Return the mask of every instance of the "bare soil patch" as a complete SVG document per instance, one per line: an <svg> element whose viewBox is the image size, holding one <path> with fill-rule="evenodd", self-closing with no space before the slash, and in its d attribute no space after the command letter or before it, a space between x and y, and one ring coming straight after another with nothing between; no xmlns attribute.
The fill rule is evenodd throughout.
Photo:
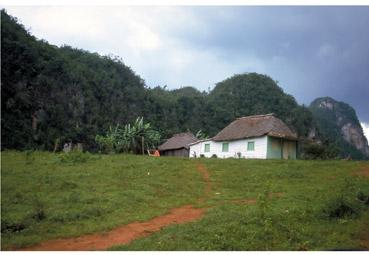
<svg viewBox="0 0 369 255"><path fill-rule="evenodd" d="M284 196L284 193L282 192L273 192L275 193L271 192L268 194L269 199L270 198L275 198L273 197L280 198Z"/></svg>
<svg viewBox="0 0 369 255"><path fill-rule="evenodd" d="M363 230L361 234L360 243L361 248L365 249L365 250L369 251L369 232L367 228L363 228Z"/></svg>
<svg viewBox="0 0 369 255"><path fill-rule="evenodd" d="M232 201L232 203L242 205L249 205L256 204L257 200L255 199L242 199L240 200L236 200Z"/></svg>

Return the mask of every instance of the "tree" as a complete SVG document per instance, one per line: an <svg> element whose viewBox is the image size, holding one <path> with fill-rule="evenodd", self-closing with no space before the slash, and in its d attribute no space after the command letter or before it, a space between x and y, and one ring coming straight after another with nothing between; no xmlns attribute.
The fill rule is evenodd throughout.
<svg viewBox="0 0 369 255"><path fill-rule="evenodd" d="M137 153L135 154L143 153L146 149L150 149L154 148L159 144L160 140L160 133L156 131L152 128L150 123L144 123L143 117L139 117L131 124L126 124L123 128L118 125L112 130L111 126L105 135L97 135L95 140L99 145L101 150L108 153L128 152ZM142 142L144 147L142 149Z"/></svg>

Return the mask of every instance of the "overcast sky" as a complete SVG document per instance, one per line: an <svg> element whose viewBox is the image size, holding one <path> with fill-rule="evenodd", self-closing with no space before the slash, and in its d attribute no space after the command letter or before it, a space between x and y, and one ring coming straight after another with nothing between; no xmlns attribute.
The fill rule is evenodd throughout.
<svg viewBox="0 0 369 255"><path fill-rule="evenodd" d="M369 123L369 7L254 7L250 6L236 7L147 7L108 6L104 7L82 6L84 7L6 7L8 13L18 18L37 37L59 46L65 44L102 54L111 54L120 56L126 64L145 80L148 86L165 85L171 89L183 86L193 86L201 90L212 89L216 83L237 73L250 72L257 72L269 75L288 93L294 96L300 104L308 104L317 97L328 96L348 103L354 107L361 122Z"/></svg>

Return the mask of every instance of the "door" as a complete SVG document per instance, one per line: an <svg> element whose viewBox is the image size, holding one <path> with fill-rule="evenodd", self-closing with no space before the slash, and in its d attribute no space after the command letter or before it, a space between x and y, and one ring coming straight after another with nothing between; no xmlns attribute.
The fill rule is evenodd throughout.
<svg viewBox="0 0 369 255"><path fill-rule="evenodd" d="M283 141L282 155L283 159L288 159L289 157L289 149L290 151L289 146L289 142Z"/></svg>

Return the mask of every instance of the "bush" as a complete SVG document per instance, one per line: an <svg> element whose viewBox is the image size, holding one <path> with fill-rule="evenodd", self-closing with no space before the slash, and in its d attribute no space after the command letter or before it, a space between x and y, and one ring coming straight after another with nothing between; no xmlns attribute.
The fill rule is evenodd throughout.
<svg viewBox="0 0 369 255"><path fill-rule="evenodd" d="M365 204L365 205L369 205L369 195L364 194L362 191L359 191L357 195L358 200Z"/></svg>
<svg viewBox="0 0 369 255"><path fill-rule="evenodd" d="M326 141L322 142L324 143L307 142L303 142L302 149L303 149L302 158L305 159L335 159L339 157L339 149L336 144Z"/></svg>
<svg viewBox="0 0 369 255"><path fill-rule="evenodd" d="M352 217L356 216L359 214L359 210L353 203L342 198L338 198L338 199L330 201L327 206L324 210L324 213L330 218L336 218L336 219Z"/></svg>
<svg viewBox="0 0 369 255"><path fill-rule="evenodd" d="M365 195L354 185L350 179L345 179L344 184L336 191L335 196L330 199L323 210L324 214L329 218L334 219L348 218L358 216L363 207L358 198L366 199Z"/></svg>
<svg viewBox="0 0 369 255"><path fill-rule="evenodd" d="M217 156L218 155L214 154L210 157L213 158L217 158Z"/></svg>
<svg viewBox="0 0 369 255"><path fill-rule="evenodd" d="M8 220L1 219L1 233L14 232L18 232L24 230L26 227L25 223L21 222L17 222L17 223L6 221Z"/></svg>
<svg viewBox="0 0 369 255"><path fill-rule="evenodd" d="M74 150L68 153L63 153L59 155L59 159L61 163L73 164L80 163L84 163L91 159L91 157L90 153L86 152L76 151L78 150Z"/></svg>

